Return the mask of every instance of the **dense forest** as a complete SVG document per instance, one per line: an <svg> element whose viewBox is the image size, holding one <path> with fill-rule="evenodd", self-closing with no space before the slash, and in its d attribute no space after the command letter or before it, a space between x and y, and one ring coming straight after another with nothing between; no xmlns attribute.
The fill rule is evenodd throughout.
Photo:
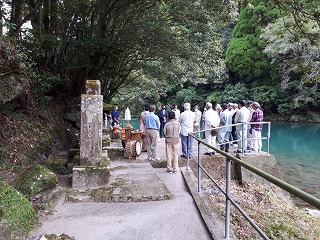
<svg viewBox="0 0 320 240"><path fill-rule="evenodd" d="M22 108L60 101L64 102L80 96L86 79L99 79L102 84L102 91L105 103L116 103L124 107L130 103L133 112L140 112L143 102L164 103L170 107L174 104L182 105L185 101L203 106L206 101L219 102L234 102L240 99L247 99L259 101L266 112L283 115L312 113L320 110L319 88L318 84L320 80L320 38L319 34L320 10L318 0L298 0L280 1L276 0L220 1L201 0L197 1L181 0L96 0L92 1L24 0L5 0L0 3L1 67L0 72L0 108L17 107L17 101Z"/></svg>

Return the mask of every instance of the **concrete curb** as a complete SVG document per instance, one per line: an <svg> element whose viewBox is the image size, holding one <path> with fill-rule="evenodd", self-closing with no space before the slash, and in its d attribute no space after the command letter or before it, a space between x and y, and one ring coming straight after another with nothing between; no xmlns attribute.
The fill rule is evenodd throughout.
<svg viewBox="0 0 320 240"><path fill-rule="evenodd" d="M210 200L207 195L203 194L202 192L198 193L197 181L198 181L191 169L185 170L187 169L181 169L182 174L193 198L206 225L213 239L220 240L225 238L224 234L225 230L225 226L224 221L220 215L214 212L214 205ZM237 239L232 231L230 231L230 239Z"/></svg>

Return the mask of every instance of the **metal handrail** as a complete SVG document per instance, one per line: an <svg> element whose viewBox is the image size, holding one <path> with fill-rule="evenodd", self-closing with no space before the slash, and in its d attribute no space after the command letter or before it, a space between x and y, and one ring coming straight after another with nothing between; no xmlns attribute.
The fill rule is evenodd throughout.
<svg viewBox="0 0 320 240"><path fill-rule="evenodd" d="M194 136L200 132L211 131L212 129L205 130L189 133L188 138L193 137L198 143L198 152L197 156L198 160L198 192L202 191L201 190L201 170L208 176L225 196L226 197L225 218L225 238L229 240L230 224L230 203L238 209L238 210L260 235L264 239L269 239L268 237L255 223L237 203L232 199L230 191L231 173L231 160L259 176L272 183L284 190L301 199L315 207L320 209L320 199L317 198L287 183L257 168L215 147L208 144L196 136ZM202 144L206 146L226 157L226 193L219 185L202 166L201 164L200 145ZM189 170L189 155L196 161L192 153L188 152L187 156L186 169ZM270 123L266 122L262 123L268 123L268 131L270 131ZM270 133L268 133L267 139L269 144ZM186 144L189 145L189 139ZM189 150L189 146L187 146L187 150Z"/></svg>
<svg viewBox="0 0 320 240"><path fill-rule="evenodd" d="M237 123L229 125L220 126L218 127L205 130L196 131L191 133L195 135L197 134L208 131L210 131L213 129L222 129L227 127L240 126L241 126L243 132L243 125L245 125L266 124L268 125L267 136L263 137L264 136L261 136L260 140L267 140L267 153L269 153L269 150L270 142L269 142L271 134L271 123L269 122L249 122L245 123ZM242 141L242 146L244 146L243 141L246 140L251 140L256 138L248 138L244 139L244 138L240 140L236 140L224 142L223 144L229 143ZM242 152L243 154L246 149L244 149L242 148ZM216 145L220 145L222 144L216 143Z"/></svg>

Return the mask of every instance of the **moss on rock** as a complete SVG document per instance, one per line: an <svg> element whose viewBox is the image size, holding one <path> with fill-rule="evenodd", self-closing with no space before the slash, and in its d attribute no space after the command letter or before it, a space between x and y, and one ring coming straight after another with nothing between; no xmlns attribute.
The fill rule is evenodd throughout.
<svg viewBox="0 0 320 240"><path fill-rule="evenodd" d="M65 156L50 155L47 159L43 162L45 166L46 166L52 171L56 173L63 174L67 174L67 166L69 161L67 157Z"/></svg>
<svg viewBox="0 0 320 240"><path fill-rule="evenodd" d="M40 193L51 189L55 187L57 183L57 176L47 168L45 166L41 165L33 165L22 172L20 176L16 181L15 184L16 188L24 194L31 198L36 195Z"/></svg>
<svg viewBox="0 0 320 240"><path fill-rule="evenodd" d="M40 239L53 240L75 240L75 238L73 237L71 237L65 234L46 234L41 237L44 237Z"/></svg>

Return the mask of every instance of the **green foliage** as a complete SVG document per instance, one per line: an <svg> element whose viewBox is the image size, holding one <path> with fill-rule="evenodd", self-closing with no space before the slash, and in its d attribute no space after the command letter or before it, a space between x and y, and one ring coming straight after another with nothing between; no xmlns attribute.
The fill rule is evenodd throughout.
<svg viewBox="0 0 320 240"><path fill-rule="evenodd" d="M318 91L319 91L318 83L320 82L320 62L318 57L320 52L319 50L318 37L319 27L318 22L306 19L300 26L296 25L296 16L286 16L267 26L264 30L261 36L268 43L264 51L279 67L278 73L281 77L281 85L282 89L292 95L291 101L294 105L294 107L301 107L303 108L308 104L316 108L320 106L318 103L319 99Z"/></svg>
<svg viewBox="0 0 320 240"><path fill-rule="evenodd" d="M10 235L14 240L16 236L27 235L34 227L34 226L37 221L37 215L33 207L26 197L5 182L0 181L0 229L2 224L6 230L7 229Z"/></svg>
<svg viewBox="0 0 320 240"><path fill-rule="evenodd" d="M61 167L57 167L57 169L56 169L59 174L67 175L69 172L67 168L63 166L59 166Z"/></svg>
<svg viewBox="0 0 320 240"><path fill-rule="evenodd" d="M211 102L220 103L226 103L231 102L236 103L240 100L252 99L251 98L250 92L249 90L244 83L238 83L235 85L228 85L223 89L225 90L217 91L213 92L212 94L207 97L207 101Z"/></svg>
<svg viewBox="0 0 320 240"><path fill-rule="evenodd" d="M278 106L277 105L278 99L283 99L284 94L285 93L281 92L280 88L276 88L273 86L255 86L251 88L252 94L252 100L256 101L260 103L263 103L263 105L261 104L264 109L264 110L271 111L272 108L277 109Z"/></svg>
<svg viewBox="0 0 320 240"><path fill-rule="evenodd" d="M161 96L164 92L165 86L158 86L151 80L145 75L141 75L136 81L126 87L121 89L118 94L117 93L111 102L119 105L120 117L124 117L124 112L127 106L129 107L132 116L140 117L140 114L143 110L144 103L157 104Z"/></svg>
<svg viewBox="0 0 320 240"><path fill-rule="evenodd" d="M265 43L253 35L247 35L240 38L236 38L232 39L228 48L227 53L226 60L230 68L230 70L236 74L236 76L245 81L252 82L253 80L266 78L269 76L268 73L270 70L270 63L262 51L264 44Z"/></svg>
<svg viewBox="0 0 320 240"><path fill-rule="evenodd" d="M176 94L176 101L175 101L177 105L183 106L183 104L187 102L191 104L191 105L195 105L200 103L204 101L203 100L198 94L197 95L196 88L191 86L187 88L179 90Z"/></svg>
<svg viewBox="0 0 320 240"><path fill-rule="evenodd" d="M265 46L265 42L258 38L261 32L261 28L267 25L268 23L273 21L279 14L272 1L253 0L244 7L240 13L239 20L233 31L233 37L227 49L226 58L227 64L231 71L236 76L237 80L251 82L270 78L270 61L266 55L262 52Z"/></svg>
<svg viewBox="0 0 320 240"><path fill-rule="evenodd" d="M296 230L294 226L290 226L289 224L283 223L271 223L267 228L266 232L271 239L287 240L290 239L296 239L297 234L298 235Z"/></svg>
<svg viewBox="0 0 320 240"><path fill-rule="evenodd" d="M34 60L39 71L49 71L57 75L63 76L64 81L71 80L70 85L73 89L72 94L78 96L81 92L86 79L101 79L103 97L107 103L123 88L136 83L142 75L156 84L166 82L165 87L178 82L183 83L187 81L194 83L213 81L224 81L227 77L224 56L224 49L220 42L223 37L219 34L222 25L232 17L236 4L226 4L222 1L203 1L197 2L189 0L157 1L134 0L129 4L124 0L120 0L111 4L107 1L73 1L60 1L58 5L52 3L48 6L40 2L40 7L45 10L30 13L32 28L24 32L24 38L19 40L30 50L30 55ZM36 93L43 94L40 100L44 102L49 101L51 96L49 89L60 89L49 79L35 76L34 84ZM29 9L33 8L28 1L20 5L24 10L23 14L28 13ZM154 63L158 64L158 68L149 67ZM229 9L233 9L233 13L229 16ZM223 16L215 12L224 12ZM164 94L172 90L165 89Z"/></svg>
<svg viewBox="0 0 320 240"><path fill-rule="evenodd" d="M67 85L66 80L61 78L61 76L57 74L45 71L37 71L30 73L32 81L31 80L31 85L32 93L36 102L47 104L52 100L53 90L58 88L58 87L63 85Z"/></svg>

